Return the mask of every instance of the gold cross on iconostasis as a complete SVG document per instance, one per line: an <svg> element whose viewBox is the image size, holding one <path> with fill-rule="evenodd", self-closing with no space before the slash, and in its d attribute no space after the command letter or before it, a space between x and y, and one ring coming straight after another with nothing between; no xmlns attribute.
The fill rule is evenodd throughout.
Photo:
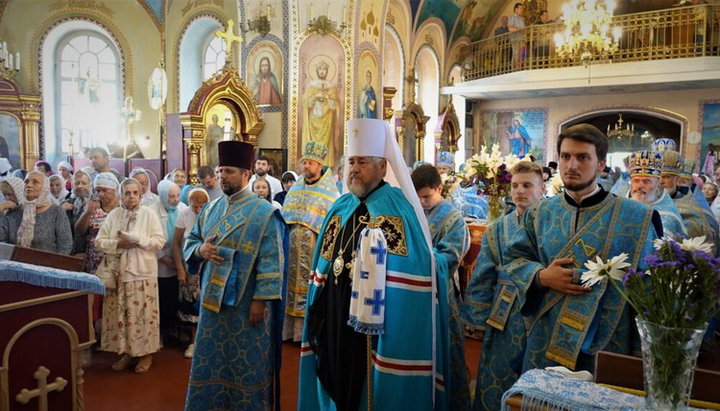
<svg viewBox="0 0 720 411"><path fill-rule="evenodd" d="M232 54L232 45L234 41L240 43L244 40L239 34L235 34L233 27L234 27L234 22L231 18L227 23L226 31L218 30L215 32L215 36L224 40L225 44L226 62L230 62Z"/></svg>

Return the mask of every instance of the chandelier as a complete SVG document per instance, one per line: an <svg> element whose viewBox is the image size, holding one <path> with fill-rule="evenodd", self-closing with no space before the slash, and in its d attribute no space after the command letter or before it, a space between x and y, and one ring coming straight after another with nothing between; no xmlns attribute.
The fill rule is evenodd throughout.
<svg viewBox="0 0 720 411"><path fill-rule="evenodd" d="M615 27L611 32L612 13L615 7L615 0L573 0L563 6L563 15L565 23L565 32L555 34L556 53L563 58L579 58L585 64L596 58L605 58L615 53L618 48L618 40L621 34L621 27Z"/></svg>
<svg viewBox="0 0 720 411"><path fill-rule="evenodd" d="M635 131L634 124L627 123L622 119L622 113L618 113L619 119L614 125L608 124L606 133L608 138L616 138L619 140L626 139L630 139L635 136Z"/></svg>

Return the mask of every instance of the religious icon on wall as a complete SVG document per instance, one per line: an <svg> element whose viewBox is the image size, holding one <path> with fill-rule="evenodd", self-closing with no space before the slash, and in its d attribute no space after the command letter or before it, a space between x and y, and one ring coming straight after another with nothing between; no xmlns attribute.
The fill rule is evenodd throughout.
<svg viewBox="0 0 720 411"><path fill-rule="evenodd" d="M711 101L702 101L702 111L701 145L700 162L703 171L714 175L714 169L718 163L718 151L712 150L720 145L720 100L713 100ZM688 140L694 140L688 134ZM697 144L697 142L689 141L690 143Z"/></svg>
<svg viewBox="0 0 720 411"><path fill-rule="evenodd" d="M216 104L208 110L205 116L205 125L206 129L205 138L208 165L216 165L218 160L217 145L220 141L236 140L236 130L235 117L229 107L223 104Z"/></svg>
<svg viewBox="0 0 720 411"><path fill-rule="evenodd" d="M377 82L379 79L377 73L377 64L374 55L368 49L361 53L358 65L358 82L359 86L358 97L358 117L363 118L378 118L379 107L379 103L376 91L378 89Z"/></svg>
<svg viewBox="0 0 720 411"><path fill-rule="evenodd" d="M531 110L494 110L483 113L483 144L489 147L497 142L503 155L513 154L519 157L533 156L542 164L544 159L544 155L547 115L546 110L535 109Z"/></svg>
<svg viewBox="0 0 720 411"><path fill-rule="evenodd" d="M299 109L299 120L301 132L298 154L308 141L315 141L323 144L328 147L327 165L331 166L335 164L343 153L344 105L343 93L344 65L344 55L342 47L337 39L332 36L311 35L303 43L300 49L300 68L299 83L301 87L301 99Z"/></svg>
<svg viewBox="0 0 720 411"><path fill-rule="evenodd" d="M8 159L14 169L21 168L20 147L20 133L19 122L14 116L7 114L0 114L0 156Z"/></svg>
<svg viewBox="0 0 720 411"><path fill-rule="evenodd" d="M253 47L251 51L248 53L247 66L248 83L253 93L258 105L282 105L282 90L283 72L284 68L282 54L277 45L270 41L261 41Z"/></svg>

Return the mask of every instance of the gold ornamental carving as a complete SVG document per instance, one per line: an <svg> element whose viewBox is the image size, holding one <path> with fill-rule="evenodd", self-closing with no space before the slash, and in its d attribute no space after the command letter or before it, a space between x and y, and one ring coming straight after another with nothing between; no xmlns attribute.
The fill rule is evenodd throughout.
<svg viewBox="0 0 720 411"><path fill-rule="evenodd" d="M209 115L215 106L223 106L230 114L229 122L234 125L232 139L246 142L257 146L259 134L265 125L252 93L238 74L237 70L230 64L226 64L223 69L212 76L198 89L190 103L187 111L179 114L179 119L184 131L183 137L189 156L189 172L193 183L196 178L197 168L201 165L213 163L216 159L210 158L211 146L216 143L208 133Z"/></svg>

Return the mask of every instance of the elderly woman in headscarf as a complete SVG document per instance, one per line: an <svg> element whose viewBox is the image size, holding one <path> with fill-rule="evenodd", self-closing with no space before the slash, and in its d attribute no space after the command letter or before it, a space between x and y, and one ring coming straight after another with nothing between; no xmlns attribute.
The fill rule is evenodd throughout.
<svg viewBox="0 0 720 411"><path fill-rule="evenodd" d="M58 175L53 175L48 178L50 186L50 197L53 202L58 205L65 201L69 194L69 193L65 188L65 184L63 179Z"/></svg>
<svg viewBox="0 0 720 411"><path fill-rule="evenodd" d="M173 256L177 272L177 277L179 284L179 293L178 316L182 325L189 326L191 330L190 342L184 354L185 358L192 358L194 351L194 335L198 321L198 310L195 304L199 294L199 275L187 275L187 268L184 262L182 251L184 242L193 228L200 210L210 199L207 191L200 187L189 190L188 199L190 206L179 213L176 223L173 239Z"/></svg>
<svg viewBox="0 0 720 411"><path fill-rule="evenodd" d="M19 178L10 176L1 181L0 182L0 191L2 194L4 199L2 203L0 203L0 212L6 213L10 210L18 209L25 200L24 191L24 181Z"/></svg>
<svg viewBox="0 0 720 411"><path fill-rule="evenodd" d="M179 215L187 206L180 202L180 188L173 181L163 180L157 186L158 194L160 201L150 206L158 215L165 239L165 247L157 253L158 261L158 278L159 294L161 335L164 339L174 330L177 323L178 292L179 292L176 266L173 258L172 243L177 219Z"/></svg>
<svg viewBox="0 0 720 411"><path fill-rule="evenodd" d="M31 248L64 254L69 254L72 247L72 235L66 213L50 199L50 187L48 179L43 173L32 171L27 174L24 182L25 200L20 207L6 213L0 225L0 241Z"/></svg>
<svg viewBox="0 0 720 411"><path fill-rule="evenodd" d="M75 228L77 222L84 210L86 205L91 201L92 187L90 177L85 171L79 170L73 177L72 192L68 199L61 203L61 207L67 212L70 223L73 230L73 238L74 240L72 254L84 253L86 249L86 241L84 237L84 233L79 233Z"/></svg>
<svg viewBox="0 0 720 411"><path fill-rule="evenodd" d="M60 161L57 165L58 174L62 177L65 182L65 187L67 190L71 190L73 177L73 172L74 170L71 164L66 161Z"/></svg>
<svg viewBox="0 0 720 411"><path fill-rule="evenodd" d="M146 206L150 206L154 204L159 202L159 198L157 194L153 193L150 188L150 172L142 168L138 167L133 169L130 173L129 178L133 178L141 184L141 204Z"/></svg>
<svg viewBox="0 0 720 411"><path fill-rule="evenodd" d="M142 192L141 184L137 180L130 178L121 183L121 207L116 208L109 213L102 225L96 239L96 247L105 254L99 268L110 271L112 278L106 282L106 293L103 306L101 342L101 350L115 352L122 356L112 367L116 371L122 370L135 363L135 372L143 373L148 371L152 363L152 354L160 348L159 324L158 288L157 277L158 269L156 253L164 247L163 231L156 213L139 203Z"/></svg>
<svg viewBox="0 0 720 411"><path fill-rule="evenodd" d="M96 246L96 238L107 215L118 206L120 197L119 191L120 185L113 173L107 172L97 174L94 183L97 200L91 200L87 202L75 224L75 237L81 239L85 242L83 248L85 252L84 262L85 272L94 274L104 255ZM95 294L93 305L93 322L101 318L102 296ZM82 171L78 171L76 178L80 173L89 179L86 173ZM96 330L101 329L101 324L96 324Z"/></svg>

